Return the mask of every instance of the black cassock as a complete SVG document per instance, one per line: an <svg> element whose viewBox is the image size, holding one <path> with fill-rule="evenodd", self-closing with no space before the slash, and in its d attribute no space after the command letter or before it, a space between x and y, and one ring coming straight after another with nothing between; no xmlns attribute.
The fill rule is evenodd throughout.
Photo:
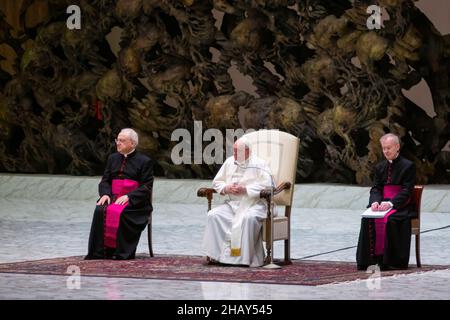
<svg viewBox="0 0 450 320"><path fill-rule="evenodd" d="M116 200L112 192L112 183L113 179L125 179L137 181L139 185L137 189L128 193L129 200L128 204L122 212L120 216L119 226L117 230L117 235L116 248L105 248L104 243L104 229L106 206L96 206L91 227L88 249L88 253L85 259L101 259L114 257L116 259L134 259L136 250L142 232L145 228L148 222L148 218L152 211L151 196L153 184L153 164L151 159L144 154L134 151L126 157L119 153L114 153L109 156L103 176L99 186L99 196L109 195L112 203Z"/></svg>
<svg viewBox="0 0 450 320"><path fill-rule="evenodd" d="M383 268L391 268L406 269L409 263L411 236L411 218L416 217L418 213L414 211L412 195L415 183L416 172L414 163L400 156L398 156L391 164L391 169L389 169L389 162L385 160L379 163L375 168L375 179L374 184L370 191L369 208L373 202L391 201L396 212L390 215L386 224L384 251L383 255L376 255L375 250L376 236L374 219L370 218L362 218L356 257L358 269L362 270L366 269L369 265L378 264ZM383 189L385 185L396 185L402 188L392 199L383 198Z"/></svg>

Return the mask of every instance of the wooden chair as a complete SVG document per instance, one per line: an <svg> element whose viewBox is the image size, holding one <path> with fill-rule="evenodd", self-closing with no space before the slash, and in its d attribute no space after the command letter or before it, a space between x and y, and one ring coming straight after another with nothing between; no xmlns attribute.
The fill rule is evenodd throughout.
<svg viewBox="0 0 450 320"><path fill-rule="evenodd" d="M148 220L147 232L148 240L148 245L150 257L154 257L152 246L152 213L150 213Z"/></svg>
<svg viewBox="0 0 450 320"><path fill-rule="evenodd" d="M268 204L267 218L263 224L263 239L266 243L267 258L271 257L272 251L271 243L274 241L284 240L284 264L290 264L290 235L291 213L296 173L299 145L300 140L296 137L288 133L277 130L260 130L244 135L250 145L251 153L266 161L272 173L275 186L273 192L269 189L261 191L260 198L265 199ZM270 204L273 200L277 206L285 206L285 212L284 216L278 216L273 218L273 241L271 241L271 217ZM200 188L196 194L200 197L206 197L208 201L208 211L211 210L211 203L215 190L211 188Z"/></svg>
<svg viewBox="0 0 450 320"><path fill-rule="evenodd" d="M152 210L149 214L148 220L147 231L148 243L149 253L150 257L154 257L152 246ZM153 193L152 193L150 198L152 204L152 197Z"/></svg>
<svg viewBox="0 0 450 320"><path fill-rule="evenodd" d="M417 267L419 268L421 267L420 250L420 229L421 207L421 202L422 194L424 187L423 185L416 185L413 191L413 195L414 207L417 213L417 217L412 219L411 220L411 233L414 237L415 234L415 243L416 259Z"/></svg>

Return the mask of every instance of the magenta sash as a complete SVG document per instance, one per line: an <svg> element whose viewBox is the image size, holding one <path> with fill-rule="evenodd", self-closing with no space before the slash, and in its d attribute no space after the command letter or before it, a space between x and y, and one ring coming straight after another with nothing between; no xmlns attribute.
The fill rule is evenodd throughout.
<svg viewBox="0 0 450 320"><path fill-rule="evenodd" d="M120 220L120 216L125 207L129 204L127 203L121 205L113 203L107 206L105 214L104 235L104 246L110 248L116 248L116 238ZM123 179L125 180L114 179L112 182L112 192L114 196L113 199L116 199L138 188L139 184L133 180Z"/></svg>
<svg viewBox="0 0 450 320"><path fill-rule="evenodd" d="M377 255L383 255L384 251L385 240L386 224L390 215L394 214L396 211L395 209L391 209L383 218L378 218L374 219L375 225L376 238L375 253ZM383 191L383 199L389 198L390 199L394 198L401 189L401 185L385 185Z"/></svg>

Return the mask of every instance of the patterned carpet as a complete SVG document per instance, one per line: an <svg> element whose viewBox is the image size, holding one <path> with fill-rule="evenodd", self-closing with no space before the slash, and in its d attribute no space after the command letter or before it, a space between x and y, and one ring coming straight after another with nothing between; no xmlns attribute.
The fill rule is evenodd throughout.
<svg viewBox="0 0 450 320"><path fill-rule="evenodd" d="M275 270L260 268L254 268L230 266L207 265L204 257L196 256L179 256L159 255L152 258L142 255L133 260L124 261L102 260L83 260L82 256L0 264L0 273L40 274L45 275L70 275L69 266L78 266L82 276L133 278L169 280L211 281L301 285L308 285L312 286L350 281L361 279L366 279L373 274L362 271L357 271L355 263L330 261L294 260L292 264ZM450 266L427 265L419 269L412 265L408 270L382 271L382 277L450 268Z"/></svg>

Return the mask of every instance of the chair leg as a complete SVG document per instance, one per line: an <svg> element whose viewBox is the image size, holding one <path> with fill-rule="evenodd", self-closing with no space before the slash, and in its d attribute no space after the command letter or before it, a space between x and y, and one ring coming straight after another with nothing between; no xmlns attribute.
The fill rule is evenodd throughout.
<svg viewBox="0 0 450 320"><path fill-rule="evenodd" d="M287 239L283 241L285 242L284 244L285 254L284 252L285 260L285 264L291 264L290 253L290 239Z"/></svg>
<svg viewBox="0 0 450 320"><path fill-rule="evenodd" d="M152 246L152 223L151 214L148 221L147 231L148 237L148 245L150 257L154 257Z"/></svg>
<svg viewBox="0 0 450 320"><path fill-rule="evenodd" d="M265 255L266 253L265 260L265 264L267 264L271 263L271 259L270 258L272 253L271 240L270 242L271 236L271 223L270 219L266 219L264 223L265 223L266 228L265 232L266 230L265 238L266 236L265 244L265 248L266 250Z"/></svg>
<svg viewBox="0 0 450 320"><path fill-rule="evenodd" d="M270 259L270 257L272 253L272 249L269 242L266 242L266 252L265 263L268 264L271 262Z"/></svg>
<svg viewBox="0 0 450 320"><path fill-rule="evenodd" d="M415 236L415 240L416 258L417 267L420 268L421 268L420 250L420 234L418 234Z"/></svg>

